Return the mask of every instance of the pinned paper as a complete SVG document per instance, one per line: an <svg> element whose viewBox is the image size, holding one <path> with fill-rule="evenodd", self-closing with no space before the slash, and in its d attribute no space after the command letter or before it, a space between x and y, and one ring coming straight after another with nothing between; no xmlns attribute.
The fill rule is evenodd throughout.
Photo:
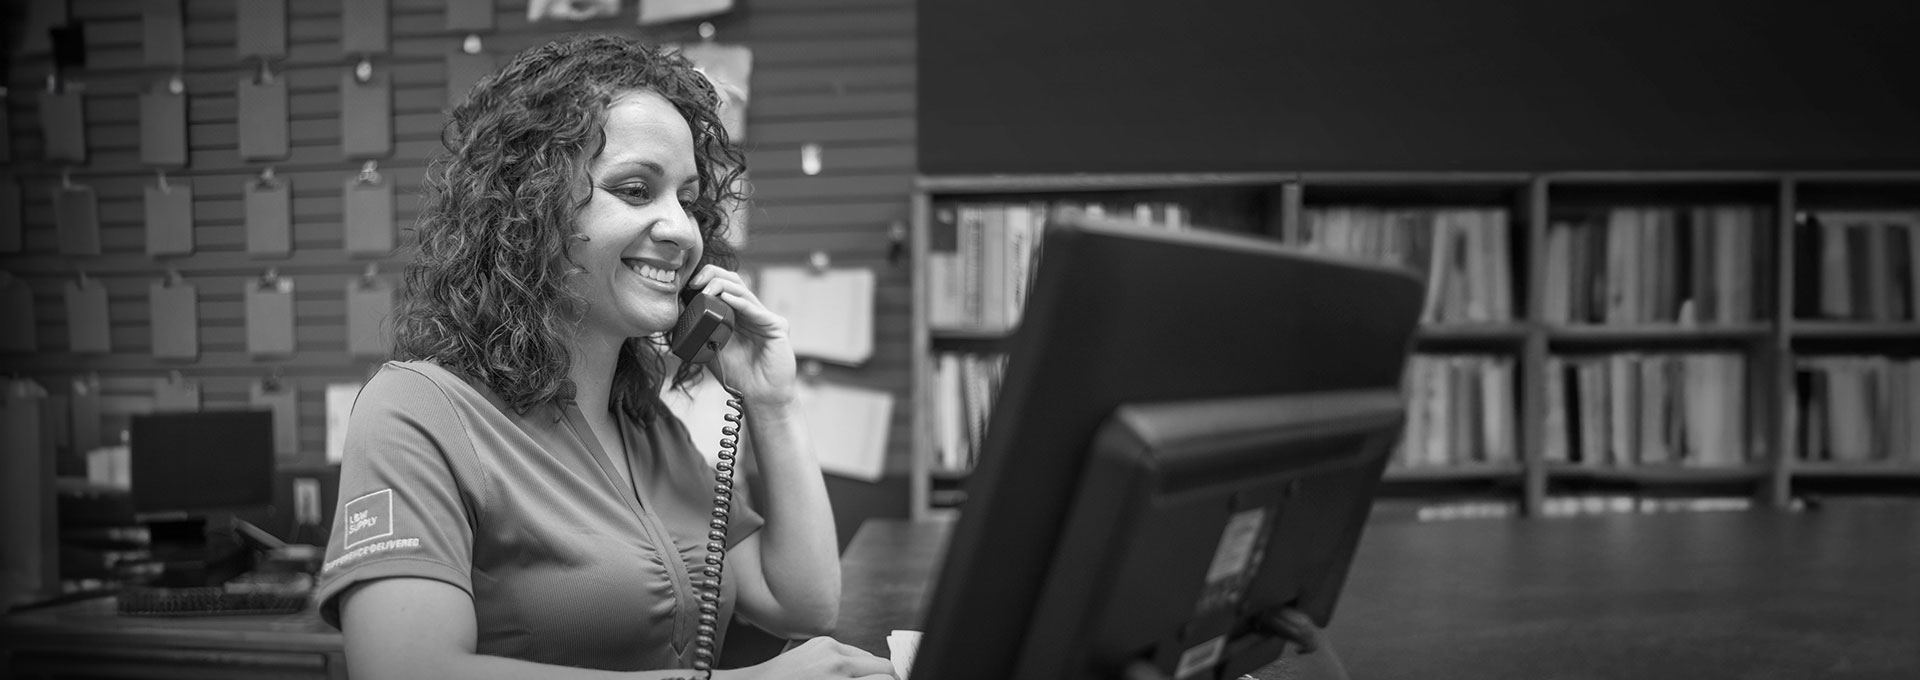
<svg viewBox="0 0 1920 680"><path fill-rule="evenodd" d="M177 77L154 84L139 95L140 121L140 160L143 165L167 167L185 167L188 163L187 97L184 90L175 91L174 86L180 84Z"/></svg>
<svg viewBox="0 0 1920 680"><path fill-rule="evenodd" d="M147 254L154 257L188 255L194 252L193 215L193 186L185 181L163 179L153 185L146 186L144 194L146 245Z"/></svg>
<svg viewBox="0 0 1920 680"><path fill-rule="evenodd" d="M64 255L98 255L101 251L97 199L92 187L76 184L66 184L53 189L56 225L59 236L59 252Z"/></svg>
<svg viewBox="0 0 1920 680"><path fill-rule="evenodd" d="M37 351L37 322L33 292L25 281L0 269L0 353L13 354L31 354Z"/></svg>
<svg viewBox="0 0 1920 680"><path fill-rule="evenodd" d="M155 380L153 412L199 412L202 407L201 386L199 381L185 378L177 373L168 377Z"/></svg>
<svg viewBox="0 0 1920 680"><path fill-rule="evenodd" d="M550 19L576 21L582 21L615 16L619 13L620 5L619 0L530 0L527 5L527 18L529 22L538 22Z"/></svg>
<svg viewBox="0 0 1920 680"><path fill-rule="evenodd" d="M347 427L353 405L362 386L360 383L334 383L327 386L325 394L326 418L326 461L330 464L342 463Z"/></svg>
<svg viewBox="0 0 1920 680"><path fill-rule="evenodd" d="M149 67L181 67L184 63L184 52L182 0L145 0L142 4L143 51L145 65Z"/></svg>
<svg viewBox="0 0 1920 680"><path fill-rule="evenodd" d="M682 422L693 435L694 444L711 466L717 464L721 428L732 426L724 417L735 412L725 404L730 397L715 379L702 372L681 389L663 385L660 395L663 402Z"/></svg>
<svg viewBox="0 0 1920 680"><path fill-rule="evenodd" d="M290 180L282 179L273 182L249 181L243 190L247 253L256 258L284 258L290 255L292 246L291 219Z"/></svg>
<svg viewBox="0 0 1920 680"><path fill-rule="evenodd" d="M40 126L43 132L43 154L46 161L60 163L85 164L87 154L85 131L84 100L82 92L70 85L58 91L41 91L39 104Z"/></svg>
<svg viewBox="0 0 1920 680"><path fill-rule="evenodd" d="M898 680L908 680L922 635L921 631L901 630L892 630L887 639L891 661L895 670L895 674Z"/></svg>
<svg viewBox="0 0 1920 680"><path fill-rule="evenodd" d="M758 297L774 312L786 317L790 324L790 338L796 354L846 365L858 365L870 358L873 351L873 309L876 281L872 270L865 268L819 270L799 267L769 267L762 271Z"/></svg>
<svg viewBox="0 0 1920 680"><path fill-rule="evenodd" d="M349 256L385 257L391 253L395 245L394 190L392 182L372 172L363 171L360 177L347 180L343 186L345 250Z"/></svg>
<svg viewBox="0 0 1920 680"><path fill-rule="evenodd" d="M19 253L23 247L23 221L19 187L11 177L0 177L0 253Z"/></svg>
<svg viewBox="0 0 1920 680"><path fill-rule="evenodd" d="M639 9L638 24L643 26L660 24L718 15L730 11L733 6L732 0L641 0Z"/></svg>
<svg viewBox="0 0 1920 680"><path fill-rule="evenodd" d="M256 58L275 59L284 58L287 53L287 0L234 0L237 23L236 31L238 56L242 59Z"/></svg>
<svg viewBox="0 0 1920 680"><path fill-rule="evenodd" d="M753 54L751 48L743 45L726 45L710 42L701 42L680 46L680 51L711 81L720 97L719 116L729 137L736 143L744 140L746 135L746 114L751 92L750 84ZM654 2L642 2L643 18L647 9Z"/></svg>
<svg viewBox="0 0 1920 680"><path fill-rule="evenodd" d="M247 352L254 356L284 356L294 353L294 322L293 281L287 277L272 276L264 279L247 281L243 284L246 319Z"/></svg>
<svg viewBox="0 0 1920 680"><path fill-rule="evenodd" d="M71 440L74 451L85 452L101 447L101 388L97 374L73 380L69 397L71 424Z"/></svg>
<svg viewBox="0 0 1920 680"><path fill-rule="evenodd" d="M801 383L798 399L821 468L825 472L869 482L879 482L885 471L885 453L893 406L893 394L886 392L836 384L810 379Z"/></svg>
<svg viewBox="0 0 1920 680"><path fill-rule="evenodd" d="M455 32L492 31L495 25L494 10L495 0L445 0L446 20L446 30Z"/></svg>
<svg viewBox="0 0 1920 680"><path fill-rule="evenodd" d="M343 52L348 55L363 54L382 54L389 51L390 33L390 13L389 0L343 0L341 8L342 36L341 43Z"/></svg>
<svg viewBox="0 0 1920 680"><path fill-rule="evenodd" d="M298 414L297 407L297 390L283 380L269 379L252 382L249 394L249 405L256 409L266 409L271 411L276 455L283 458L297 457L299 450Z"/></svg>
<svg viewBox="0 0 1920 680"><path fill-rule="evenodd" d="M390 68L368 68L358 74L355 67L343 71L340 82L342 150L345 159L385 158L392 152L392 88ZM362 62L361 66L368 66L369 62Z"/></svg>
<svg viewBox="0 0 1920 680"><path fill-rule="evenodd" d="M184 281L158 280L148 285L152 354L156 359L193 360L198 357L199 348L197 287Z"/></svg>
<svg viewBox="0 0 1920 680"><path fill-rule="evenodd" d="M387 334L383 332L383 324L392 311L394 296L394 289L379 278L362 278L348 282L346 289L348 353L356 357L385 357L390 349Z"/></svg>
<svg viewBox="0 0 1920 680"><path fill-rule="evenodd" d="M488 52L469 53L464 51L455 51L447 55L445 59L447 72L447 108L454 107L465 101L474 86L482 78L493 71L496 67L494 55Z"/></svg>
<svg viewBox="0 0 1920 680"><path fill-rule="evenodd" d="M236 91L239 158L250 161L277 160L286 158L289 153L289 129L288 92L284 79L261 80L250 77L239 82Z"/></svg>
<svg viewBox="0 0 1920 680"><path fill-rule="evenodd" d="M111 351L107 292L103 283L94 278L84 278L77 281L68 281L64 290L70 352L86 354L105 354Z"/></svg>

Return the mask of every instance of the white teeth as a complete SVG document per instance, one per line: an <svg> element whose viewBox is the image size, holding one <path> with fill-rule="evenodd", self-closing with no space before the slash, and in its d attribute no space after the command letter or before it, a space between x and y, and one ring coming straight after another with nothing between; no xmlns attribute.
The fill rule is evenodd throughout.
<svg viewBox="0 0 1920 680"><path fill-rule="evenodd" d="M674 273L669 271L634 261L629 261L627 265L629 269L648 279L670 284L674 283L676 277Z"/></svg>

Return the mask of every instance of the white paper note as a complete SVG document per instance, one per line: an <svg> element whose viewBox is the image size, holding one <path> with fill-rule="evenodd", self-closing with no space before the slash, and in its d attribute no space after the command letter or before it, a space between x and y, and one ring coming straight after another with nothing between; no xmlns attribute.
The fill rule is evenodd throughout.
<svg viewBox="0 0 1920 680"><path fill-rule="evenodd" d="M769 308L789 320L791 341L797 355L845 365L860 365L873 354L873 307L875 291L875 276L872 270L864 268L816 270L800 267L768 267L761 272L758 296Z"/></svg>
<svg viewBox="0 0 1920 680"><path fill-rule="evenodd" d="M803 382L798 397L821 468L825 472L870 482L880 481L885 469L885 452L893 405L893 395L887 392L833 384L815 379Z"/></svg>
<svg viewBox="0 0 1920 680"><path fill-rule="evenodd" d="M901 680L908 680L910 671L920 642L922 633L918 631L902 630L893 630L887 638L892 663L897 677Z"/></svg>
<svg viewBox="0 0 1920 680"><path fill-rule="evenodd" d="M362 385L358 383L335 383L327 385L325 394L326 416L326 459L329 464L338 464L342 462L348 421L353 404Z"/></svg>

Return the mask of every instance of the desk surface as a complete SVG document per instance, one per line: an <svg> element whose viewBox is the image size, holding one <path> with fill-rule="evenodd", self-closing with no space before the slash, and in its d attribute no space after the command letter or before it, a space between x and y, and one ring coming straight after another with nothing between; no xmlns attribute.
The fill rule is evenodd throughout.
<svg viewBox="0 0 1920 680"><path fill-rule="evenodd" d="M1800 513L1693 513L1433 522L1379 521L1367 527L1328 635L1355 679L1797 678L1802 677L1920 678L1920 501L1822 509ZM872 519L860 529L843 557L844 594L839 639L882 655L891 629L920 629L930 585L947 538L947 524Z"/></svg>

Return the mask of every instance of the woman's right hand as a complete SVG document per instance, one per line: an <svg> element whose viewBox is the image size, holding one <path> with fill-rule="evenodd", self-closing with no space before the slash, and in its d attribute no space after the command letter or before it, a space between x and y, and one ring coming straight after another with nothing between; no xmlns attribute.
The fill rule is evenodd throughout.
<svg viewBox="0 0 1920 680"><path fill-rule="evenodd" d="M854 679L871 680L895 677L892 662L855 647L841 643L830 637L821 636L813 638L761 664L728 672L714 673L715 679L736 680L775 680Z"/></svg>

